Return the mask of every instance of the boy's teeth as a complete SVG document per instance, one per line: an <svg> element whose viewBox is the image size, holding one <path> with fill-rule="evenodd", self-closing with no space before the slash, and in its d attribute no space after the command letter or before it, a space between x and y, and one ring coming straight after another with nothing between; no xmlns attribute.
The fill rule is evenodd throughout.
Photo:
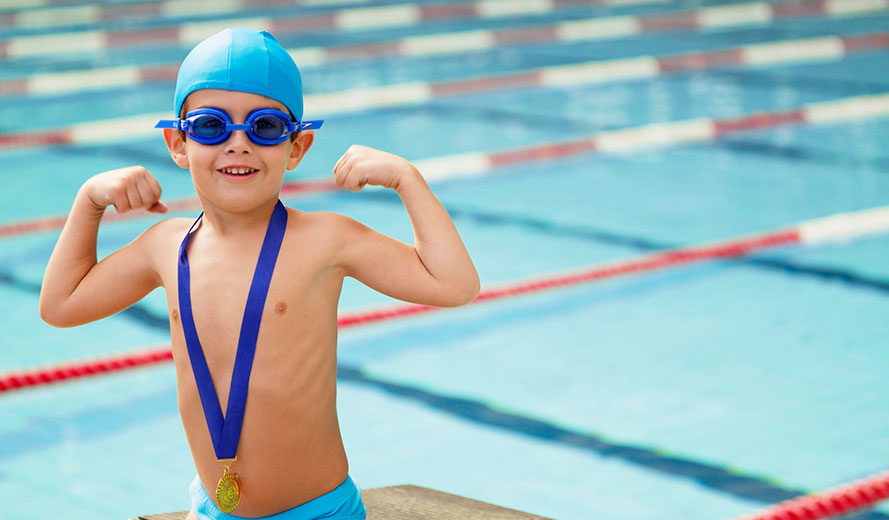
<svg viewBox="0 0 889 520"><path fill-rule="evenodd" d="M252 173L257 170L250 168L223 168L221 171L228 174L242 175Z"/></svg>

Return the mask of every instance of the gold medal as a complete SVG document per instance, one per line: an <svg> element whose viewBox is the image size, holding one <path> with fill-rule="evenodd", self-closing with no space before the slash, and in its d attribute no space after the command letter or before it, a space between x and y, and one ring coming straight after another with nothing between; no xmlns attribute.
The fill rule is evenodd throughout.
<svg viewBox="0 0 889 520"><path fill-rule="evenodd" d="M232 513L237 507L241 497L241 487L240 482L236 474L230 471L230 464L236 459L229 459L225 460L220 460L224 468L224 473L217 484L216 493L216 500L218 508L225 513Z"/></svg>

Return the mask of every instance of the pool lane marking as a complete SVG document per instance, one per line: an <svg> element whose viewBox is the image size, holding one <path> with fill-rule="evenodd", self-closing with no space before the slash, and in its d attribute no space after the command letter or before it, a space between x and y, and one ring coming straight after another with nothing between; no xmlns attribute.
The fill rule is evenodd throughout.
<svg viewBox="0 0 889 520"><path fill-rule="evenodd" d="M676 244L658 242L646 238L589 227L558 223L525 215L512 215L500 213L489 213L470 209L466 210L448 206L448 211L454 219L468 218L481 225L502 225L513 226L550 236L560 236L646 251L657 251L677 248ZM736 259L739 263L795 275L802 275L829 281L837 281L853 286L866 288L889 294L889 281L863 276L852 271L834 267L800 264L781 258L755 256ZM377 200L395 203L400 202L398 198L382 192Z"/></svg>
<svg viewBox="0 0 889 520"><path fill-rule="evenodd" d="M739 258L764 249L795 244L811 245L848 240L889 231L889 206L872 209L838 214L822 218L804 221L791 226L767 232L737 237L727 240L671 249L586 267L485 288L470 305L575 286L623 276L645 273L709 260ZM84 365L92 368L75 370L47 369L37 368L0 377L0 393L59 380L67 379L136 366L127 354L102 359L99 363L89 362ZM338 327L344 328L375 323L443 310L439 307L411 304L398 304L337 315ZM146 363L163 361L169 356L167 348L151 351L140 350L140 356L148 356Z"/></svg>
<svg viewBox="0 0 889 520"><path fill-rule="evenodd" d="M394 397L415 402L447 415L495 429L592 453L603 458L617 460L671 477L690 480L708 489L745 499L772 504L802 496L803 492L783 487L772 479L742 473L735 469L699 461L661 449L610 440L601 435L561 425L547 419L535 417L499 404L434 391L416 386L389 380L359 367L338 363L337 380L380 390ZM75 366L57 365L46 373L42 383L54 382L154 365L172 359L171 352L167 348L159 356L151 351L135 352L127 360L97 359L90 365ZM884 520L889 515L869 517ZM0 378L0 393L4 389Z"/></svg>
<svg viewBox="0 0 889 520"><path fill-rule="evenodd" d="M598 133L588 137L559 142L546 143L518 149L498 152L472 152L415 161L418 168L428 180L435 181L484 175L491 170L509 165L594 152L625 153L643 148L668 147L694 142L711 142L733 133L771 128L793 124L820 124L889 116L889 94L875 94L807 104L799 108L784 111L755 113L740 117L717 120L706 118L652 124Z"/></svg>
<svg viewBox="0 0 889 520"><path fill-rule="evenodd" d="M676 72L699 70L729 65L769 66L816 59L835 60L854 52L889 47L889 32L842 37L823 37L750 45L728 50L660 57L644 56L626 59L587 62L576 64L546 67L517 73L436 83L416 82L303 96L312 113L327 117L336 114L427 103L435 99L526 87L558 87L599 84L628 80L648 79ZM80 123L62 128L29 132L0 133L0 149L50 145L107 142L155 134L154 122L169 116L168 111ZM642 136L647 139L664 133L650 124L644 136L639 128L627 130L622 138L619 131L599 133L600 149L612 149L616 147L636 147L632 140ZM842 107L862 105L865 110L876 106L879 114L883 114L881 95L873 95L853 102L849 99L808 104L803 110L821 113L829 103L836 103ZM711 134L707 118L698 121L660 123L663 128L692 137ZM662 135L662 143L674 142L674 137ZM869 116L859 111L847 119ZM578 142L577 146L589 148L589 143Z"/></svg>
<svg viewBox="0 0 889 520"><path fill-rule="evenodd" d="M482 291L470 305L506 298L573 286L608 279L710 260L743 257L755 251L794 244L811 245L851 240L859 237L889 232L889 206L860 211L838 214L822 218L804 221L789 227L769 232L739 237L729 240L688 247L681 247L596 265L587 268L495 286ZM440 308L413 304L401 304L340 317L340 326L348 326L374 322L441 310Z"/></svg>
<svg viewBox="0 0 889 520"><path fill-rule="evenodd" d="M485 225L504 225L519 226L527 230L542 232L549 235L563 236L632 248L647 251L665 250L677 247L676 245L656 242L645 238L619 234L594 228L564 225L523 215L519 216L497 213L485 213L473 210L454 209L449 207L448 211L454 219L468 218ZM799 264L781 258L759 257L740 257L732 260L740 263L790 274L807 276L829 281L838 281L851 286L867 288L889 294L889 281L862 276L852 271L823 266ZM139 303L119 312L120 316L149 328L163 330L169 332L169 323L167 314L155 312ZM0 284L35 294L40 293L40 283L20 279L10 272L0 271ZM397 198L381 192L381 196L370 199L399 202Z"/></svg>
<svg viewBox="0 0 889 520"><path fill-rule="evenodd" d="M736 469L696 460L685 455L673 454L666 450L648 446L617 442L600 434L571 428L547 418L537 417L499 404L440 393L433 390L386 379L365 369L347 364L338 364L338 380L381 390L396 398L413 401L439 412L464 420L549 443L553 443L591 452L601 457L615 459L669 476L689 479L707 488L742 498L779 505L757 514L741 517L734 520L777 520L793 517L783 516L763 516L767 512L786 509L787 504L779 502L787 499L801 501L801 491L790 489L774 480L755 475L745 475ZM808 504L814 499L821 500L827 495L836 497L837 491L872 497L876 494L868 487L876 479L872 477L825 493L819 493L805 499ZM23 439L31 439L27 431L0 434L5 446L21 446ZM847 518L883 520L889 517L880 513L871 513L876 516L852 516ZM840 496L838 501L846 507L861 500L854 496L851 501ZM886 492L883 476L873 491ZM865 482L868 488L863 494L859 490ZM121 414L115 412L114 417L119 418ZM146 398L156 400L157 395ZM86 423L90 417L82 416Z"/></svg>
<svg viewBox="0 0 889 520"><path fill-rule="evenodd" d="M773 480L742 473L735 469L697 461L688 457L673 455L664 450L612 441L596 434L571 428L515 411L495 403L489 403L465 397L438 393L417 386L391 381L363 369L340 364L338 368L338 379L375 388L398 397L418 402L438 411L486 426L541 440L592 452L604 458L612 458L675 478L688 479L706 488L739 498L772 504L802 497L805 492L782 487ZM889 519L889 515L874 512L867 519L880 520ZM806 516L769 517L769 520L784 520L810 518Z"/></svg>
<svg viewBox="0 0 889 520"><path fill-rule="evenodd" d="M301 67L319 65L359 57L363 59L392 56L432 56L441 54L488 50L499 47L532 43L589 41L673 30L722 28L732 26L759 25L765 21L806 16L820 16L843 17L878 10L876 6L852 3L845 12L827 7L831 0L820 0L809 5L792 3L771 4L760 2L651 15L607 17L563 22L555 24L497 30L474 30L410 37L399 40L330 47L302 47L288 50ZM126 66L29 75L21 78L0 79L0 95L19 94L60 94L98 89L132 86L150 82L175 80L179 63L143 66ZM774 50L767 47L759 51L760 59ZM889 9L889 0L877 0L885 3ZM734 55L728 54L725 59L732 59ZM754 48L753 59L757 58Z"/></svg>
<svg viewBox="0 0 889 520"><path fill-rule="evenodd" d="M548 235L562 236L604 243L646 251L661 251L679 247L674 244L656 242L645 238L616 233L593 228L558 224L547 220L537 219L525 215L519 216L448 208L454 219L469 218L484 225L504 225L519 226L527 230L541 232ZM795 275L802 275L829 281L837 281L853 286L889 293L889 281L862 276L852 271L824 266L800 264L782 258L760 257L739 257L731 260L739 263ZM118 313L123 317L136 322L145 327L169 331L169 324L167 314L154 312L140 304L136 304ZM40 293L40 283L20 279L10 272L0 271L0 283L13 288L36 294ZM380 191L379 196L368 199L400 202L397 198Z"/></svg>
<svg viewBox="0 0 889 520"><path fill-rule="evenodd" d="M0 22L7 27L24 28L45 28L84 24L95 24L133 18L144 23L146 17L153 17L149 22L171 18L208 14L205 5L188 0L163 0L151 2L138 2L100 6L64 5L45 7L14 13L0 13ZM502 16L552 11L563 5L577 5L578 2L569 3L550 0L468 0L479 6L475 11L464 1L434 5L438 8L426 9L425 14L429 16L461 12L482 16ZM235 15L244 10L256 10L258 3L262 8L277 7L326 7L353 4L370 4L371 0L265 0L258 2L251 0L227 0L214 6L213 16ZM417 13L424 14L423 10L414 9L382 10L363 8L350 8L339 11L343 13L358 9L358 15L343 16L341 20L331 17L320 17L315 19L333 24L328 28L348 28L350 22L357 25L368 24L367 20L353 20L359 16L381 17L392 13L401 14L401 18L413 21ZM583 5L619 5L663 3L669 0L602 0L587 2ZM252 21L258 17L228 19L230 26L237 25L245 20ZM32 7L37 0L26 0L21 7ZM398 1L383 7L401 7ZM292 15L284 15L288 18L297 18ZM405 0L400 4L410 4Z"/></svg>
<svg viewBox="0 0 889 520"><path fill-rule="evenodd" d="M582 41L636 35L649 32L695 28L709 28L755 24L782 18L822 15L833 16L846 16L879 10L879 5L852 5L844 13L831 8L831 0L822 0L802 9L795 3L770 4L759 2L650 15L606 17L513 29L495 30L474 30L410 37L399 40L331 47L306 47L290 49L291 54L300 66L315 65L346 59L392 56L427 56L437 54L484 50L500 46L553 41ZM54 93L139 84L143 82L175 79L178 64L123 67L33 75L23 78L0 80L0 93ZM95 72L102 81L95 85L89 79L90 72ZM885 3L889 8L889 0L878 0Z"/></svg>
<svg viewBox="0 0 889 520"><path fill-rule="evenodd" d="M599 434L561 425L551 419L534 416L499 404L450 395L387 379L359 367L340 363L336 374L339 381L383 391L394 398L410 401L456 418L541 441L590 452L605 459L618 460L671 477L688 479L707 488L742 498L770 504L800 496L801 492L786 487L772 479L742 473L736 469L696 460L686 455L673 454L666 450L648 446L619 442ZM19 441L36 439L26 430L18 432L6 432L0 436L6 447L23 445ZM114 413L115 420L129 421L135 415ZM0 456L12 454L16 449L10 448ZM89 422L89 417L81 416L83 425ZM141 399L157 400L157 396L148 396ZM868 517L882 520L889 517L885 516ZM25 450L35 447L26 442ZM44 445L53 440L42 439ZM148 407L156 412L159 407Z"/></svg>
<svg viewBox="0 0 889 520"><path fill-rule="evenodd" d="M22 11L0 13L0 26L7 28L39 28L62 27L74 25L89 25L126 20L144 22L147 17L173 18L207 14L207 4L190 0L169 0L132 2L119 4L93 5L67 5L45 0L23 0L17 5L10 0L4 0L2 8L5 10L18 8ZM285 7L315 7L351 4L367 4L371 0L221 0L214 2L213 15L235 14L244 10L256 10L258 6L262 8Z"/></svg>
<svg viewBox="0 0 889 520"><path fill-rule="evenodd" d="M14 37L0 42L0 57L11 60L42 55L103 51L124 45L167 43L191 45L227 27L235 26L259 30L267 30L275 34L328 30L351 31L393 27L409 27L428 22L474 18L491 19L523 15L545 15L564 8L603 5L609 6L666 3L670 0L476 0L463 3L401 4L340 9L336 11L292 16L266 17L258 16L198 22L178 23L174 22L161 26L138 29L74 31L60 31L54 34Z"/></svg>
<svg viewBox="0 0 889 520"><path fill-rule="evenodd" d="M789 111L756 113L741 117L721 120L699 119L655 124L603 132L587 137L568 141L539 144L517 149L494 152L474 152L417 160L413 162L428 181L433 182L480 176L501 167L535 161L554 159L578 154L598 152L625 153L642 148L676 146L691 142L709 142L737 132L776 127L791 124L818 124L885 116L889 115L889 94L878 94L810 104ZM0 239L61 229L66 219L64 214L27 219L0 224ZM309 180L284 182L280 196L288 197L306 193L333 191L338 189L328 177ZM165 201L172 212L188 211L200 208L197 197L186 198ZM107 212L102 220L109 221L129 220L158 215L139 210L122 214ZM0 150L4 147L3 135L0 135ZM143 117L143 123L148 124L152 119Z"/></svg>
<svg viewBox="0 0 889 520"><path fill-rule="evenodd" d="M9 237L60 230L67 220L67 215L57 215L55 216L46 216L0 224L0 240ZM280 193L280 197L288 197L317 192L327 192L339 189L330 179L316 179L314 180L285 182L282 186ZM169 209L169 213L185 212L200 209L200 200L196 197L187 197L173 200L165 201ZM141 210L120 214L109 210L103 215L102 222L116 222L158 216L149 212Z"/></svg>
<svg viewBox="0 0 889 520"><path fill-rule="evenodd" d="M119 312L118 315L142 326L149 329L162 330L169 333L170 329L169 324L169 316L165 313L153 312L149 307L138 302ZM10 271L0 270L0 284L24 292L39 296L41 289L41 281L34 281L19 277Z"/></svg>

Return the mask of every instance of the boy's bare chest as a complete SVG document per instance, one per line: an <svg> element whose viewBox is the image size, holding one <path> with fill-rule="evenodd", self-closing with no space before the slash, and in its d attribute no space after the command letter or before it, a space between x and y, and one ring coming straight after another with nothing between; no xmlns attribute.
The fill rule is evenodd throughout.
<svg viewBox="0 0 889 520"><path fill-rule="evenodd" d="M232 338L236 343L242 322L247 301L256 269L256 255L252 251L234 252L224 255L190 255L190 289L193 313L196 325L205 331L205 335ZM267 285L258 283L254 290L264 295L263 325L275 326L274 316L285 316L294 303L306 297L313 274L307 266L288 265L288 256L281 254L276 264L270 281Z"/></svg>
<svg viewBox="0 0 889 520"><path fill-rule="evenodd" d="M298 410L304 414L319 402L327 402L308 392L318 386L319 367L335 366L328 360L335 359L336 325L336 305L342 278L328 268L330 261L300 242L299 251L287 248L287 239L278 255L267 290L251 372L262 377L251 377L245 429L249 433L250 428L266 428L261 411L274 404L276 410ZM259 247L228 248L216 243L195 241L188 251L192 316L221 410L226 411L242 323L259 253ZM171 331L180 385L180 408L187 431L200 432L199 436L192 435L208 454L212 452L206 433L202 410L185 346L182 321L176 314L179 309L177 272L172 270L172 276L164 281L171 313ZM335 367L323 373L329 382L335 379ZM300 401L293 396L310 396Z"/></svg>
<svg viewBox="0 0 889 520"><path fill-rule="evenodd" d="M213 344L228 347L237 345L248 297L256 270L260 244L222 247L218 244L200 243L197 239L188 252L192 314L202 344ZM271 329L276 336L287 335L289 328L298 327L304 329L307 325L304 321L317 318L317 312L327 307L325 314L334 313L341 283L326 266L326 261L305 245L295 252L288 247L284 246L280 251L267 287L260 284L257 288L266 294L263 310L260 335L264 335ZM171 312L179 310L178 293L178 272L170 268L166 285Z"/></svg>

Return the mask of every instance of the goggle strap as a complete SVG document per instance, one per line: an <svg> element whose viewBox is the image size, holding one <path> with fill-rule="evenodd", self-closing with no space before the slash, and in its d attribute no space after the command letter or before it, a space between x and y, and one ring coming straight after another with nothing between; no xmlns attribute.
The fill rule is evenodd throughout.
<svg viewBox="0 0 889 520"><path fill-rule="evenodd" d="M180 122L179 118L174 120L160 120L153 128L160 128L165 129L167 128L176 130L180 130Z"/></svg>
<svg viewBox="0 0 889 520"><path fill-rule="evenodd" d="M312 130L317 129L321 127L324 121L322 120L312 120L310 121L303 121L299 123L299 130Z"/></svg>

